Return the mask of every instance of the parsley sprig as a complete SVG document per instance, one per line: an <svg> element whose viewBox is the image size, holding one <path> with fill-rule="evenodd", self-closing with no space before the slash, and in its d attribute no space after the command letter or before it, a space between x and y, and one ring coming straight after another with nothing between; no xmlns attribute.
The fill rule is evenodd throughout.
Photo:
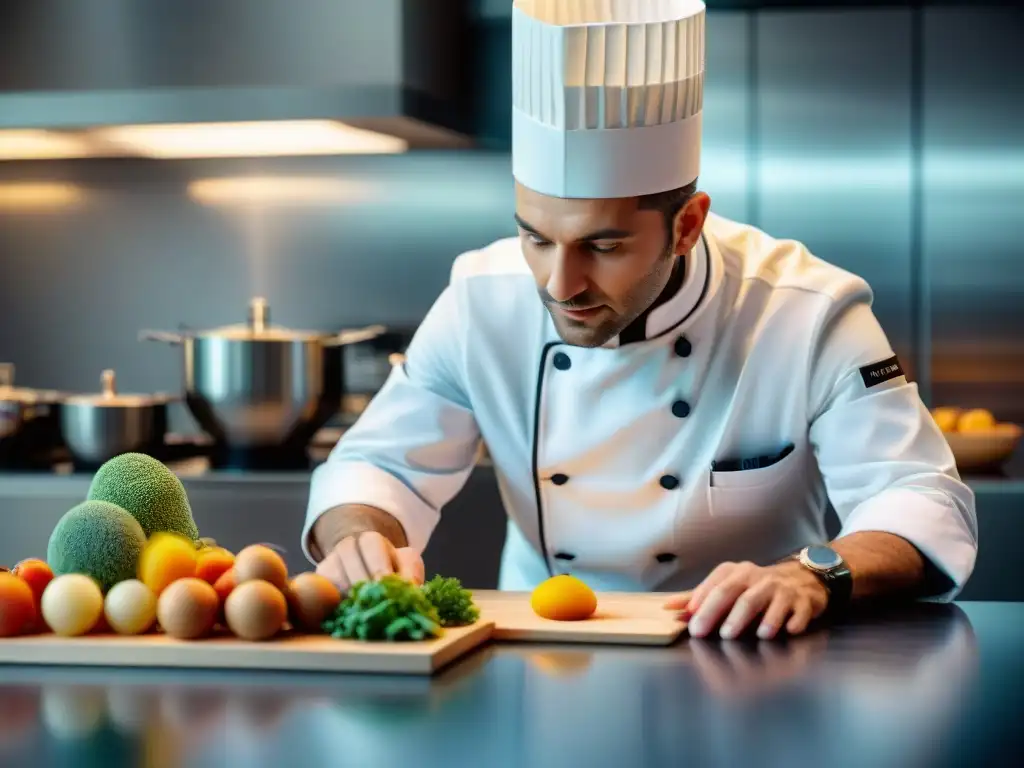
<svg viewBox="0 0 1024 768"><path fill-rule="evenodd" d="M423 586L422 590L427 599L437 611L441 625L445 627L470 625L479 618L479 610L472 600L471 592L463 588L459 580L453 577L444 577L437 575Z"/></svg>

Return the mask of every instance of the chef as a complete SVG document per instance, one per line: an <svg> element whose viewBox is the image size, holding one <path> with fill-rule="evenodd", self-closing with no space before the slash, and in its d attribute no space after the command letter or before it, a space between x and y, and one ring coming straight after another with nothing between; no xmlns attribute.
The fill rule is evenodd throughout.
<svg viewBox="0 0 1024 768"><path fill-rule="evenodd" d="M498 588L528 591L555 574L572 573L596 590L667 591L694 636L756 632L761 639L803 632L812 620L876 597L950 601L960 592L976 564L977 528L973 494L959 479L952 454L872 312L872 292L865 281L820 259L799 242L780 239L710 212L710 197L698 188L704 79L705 6L694 0L622 0L611 3L516 0L513 11L513 167L518 235L457 256L448 286L434 302L398 368L313 477L301 546L319 571L344 589L357 580L394 572L422 582L424 550L443 510L472 472L482 440L491 454L508 520ZM832 506L842 529L830 542L825 515Z"/></svg>

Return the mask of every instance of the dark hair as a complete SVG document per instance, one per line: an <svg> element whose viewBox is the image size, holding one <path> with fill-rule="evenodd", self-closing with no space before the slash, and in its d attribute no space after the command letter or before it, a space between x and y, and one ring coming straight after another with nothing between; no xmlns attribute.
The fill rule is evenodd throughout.
<svg viewBox="0 0 1024 768"><path fill-rule="evenodd" d="M690 199L697 191L697 179L685 186L663 192L640 196L638 200L638 209L643 210L656 210L662 213L668 232L668 237L671 243L675 220L678 214Z"/></svg>

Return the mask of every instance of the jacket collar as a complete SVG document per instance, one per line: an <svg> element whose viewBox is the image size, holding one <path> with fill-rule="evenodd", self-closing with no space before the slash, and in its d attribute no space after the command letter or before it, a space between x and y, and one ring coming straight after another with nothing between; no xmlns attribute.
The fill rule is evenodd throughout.
<svg viewBox="0 0 1024 768"><path fill-rule="evenodd" d="M712 301L721 284L723 273L722 256L713 239L705 229L694 248L686 255L682 265L683 277L675 293L669 298L637 321L642 327L634 327L608 341L604 348L617 348L650 341L667 336L676 337L689 327Z"/></svg>

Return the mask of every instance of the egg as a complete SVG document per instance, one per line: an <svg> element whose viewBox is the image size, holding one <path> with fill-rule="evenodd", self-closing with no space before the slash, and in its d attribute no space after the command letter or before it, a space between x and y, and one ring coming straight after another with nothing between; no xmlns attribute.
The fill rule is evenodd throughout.
<svg viewBox="0 0 1024 768"><path fill-rule="evenodd" d="M196 577L177 580L165 588L158 598L156 613L159 624L167 634L178 639L188 640L203 637L212 630L216 622L220 605L217 594L212 585Z"/></svg>
<svg viewBox="0 0 1024 768"><path fill-rule="evenodd" d="M288 576L287 567L280 555L265 545L250 545L239 552L235 559L233 567L237 584L252 580L264 580L283 592L287 588Z"/></svg>
<svg viewBox="0 0 1024 768"><path fill-rule="evenodd" d="M103 612L104 598L99 585L94 579L83 574L71 573L55 577L46 587L41 598L41 613L46 624L55 634L68 637L87 634L97 624Z"/></svg>
<svg viewBox="0 0 1024 768"><path fill-rule="evenodd" d="M224 608L226 622L230 630L238 637L246 640L257 641L268 639L279 632L287 619L288 609L285 596L277 587L265 580L255 579L240 583L227 598Z"/></svg>
<svg viewBox="0 0 1024 768"><path fill-rule="evenodd" d="M156 619L157 595L140 580L132 579L117 583L108 591L105 601L104 612L107 622L114 631L123 635L135 635L143 633L150 629Z"/></svg>
<svg viewBox="0 0 1024 768"><path fill-rule="evenodd" d="M330 616L342 600L340 592L330 580L316 573L308 572L298 575L290 581L286 595L289 605L289 616L294 627L310 632L321 632L322 624Z"/></svg>

